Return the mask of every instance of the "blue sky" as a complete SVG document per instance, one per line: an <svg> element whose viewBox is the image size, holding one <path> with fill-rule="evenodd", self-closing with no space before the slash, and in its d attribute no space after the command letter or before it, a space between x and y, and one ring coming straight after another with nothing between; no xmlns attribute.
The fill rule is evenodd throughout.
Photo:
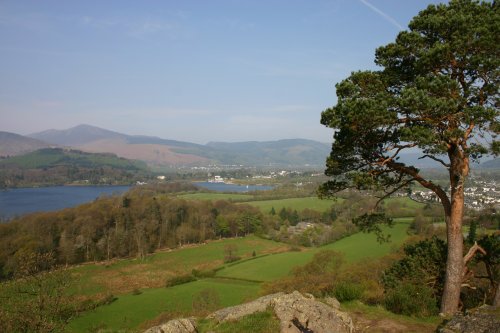
<svg viewBox="0 0 500 333"><path fill-rule="evenodd" d="M376 68L373 63L375 48L393 41L396 36L419 11L438 1L415 0L235 0L51 1L1 0L0 8L0 130L27 134L51 128L62 129L85 123L129 134L141 134L192 142L266 140L289 138L305 138L326 142L331 142L332 131L319 124L321 111L335 103L335 84L356 70Z"/></svg>

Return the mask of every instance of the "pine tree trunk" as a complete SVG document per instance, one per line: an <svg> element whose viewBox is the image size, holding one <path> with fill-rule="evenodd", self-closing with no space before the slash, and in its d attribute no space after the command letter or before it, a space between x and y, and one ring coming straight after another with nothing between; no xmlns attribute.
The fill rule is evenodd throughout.
<svg viewBox="0 0 500 333"><path fill-rule="evenodd" d="M461 231L461 219L455 218L453 216L449 218L449 226L447 232L447 239L448 253L446 265L446 271L444 289L441 304L441 312L446 315L453 315L458 309L464 267L463 260L463 239Z"/></svg>
<svg viewBox="0 0 500 333"><path fill-rule="evenodd" d="M464 207L464 185L462 176L457 176L457 174L464 175L460 172L451 172L451 208L446 217L447 231L447 245L448 251L447 256L445 282L441 303L441 313L447 316L452 315L458 311L461 287L464 272L463 251L463 241L462 226Z"/></svg>

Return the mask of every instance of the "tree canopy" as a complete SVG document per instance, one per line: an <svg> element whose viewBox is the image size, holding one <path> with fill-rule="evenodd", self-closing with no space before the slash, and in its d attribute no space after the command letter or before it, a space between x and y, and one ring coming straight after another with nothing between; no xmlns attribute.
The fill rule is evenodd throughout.
<svg viewBox="0 0 500 333"><path fill-rule="evenodd" d="M448 255L447 274L448 286L445 286L444 299L453 293L452 300L443 300L441 310L447 314L457 310L463 264L461 264L463 248L461 229L464 203L463 190L471 162L476 161L484 154L499 154L500 144L496 137L500 132L499 111L500 15L498 2L463 0L452 0L448 4L430 5L409 22L409 29L399 33L395 41L376 50L375 63L382 69L373 71L357 71L336 85L338 104L322 112L321 123L335 130L331 153L327 160L325 173L332 178L320 187L320 195L328 196L347 188L384 191L387 196L415 182L434 192L439 198L443 206L448 230ZM435 160L448 170L450 177L450 188L444 188L424 177L415 166L405 164L400 158L405 152L418 153L420 157ZM371 225L368 216L360 225L367 227ZM375 214L376 220L381 221L380 214Z"/></svg>

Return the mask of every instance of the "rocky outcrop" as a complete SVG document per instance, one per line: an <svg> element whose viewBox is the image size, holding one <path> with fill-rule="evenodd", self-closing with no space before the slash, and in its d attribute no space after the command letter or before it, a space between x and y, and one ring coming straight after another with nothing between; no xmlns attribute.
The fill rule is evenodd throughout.
<svg viewBox="0 0 500 333"><path fill-rule="evenodd" d="M477 309L471 310L464 314L461 313L457 314L442 327L437 331L440 333L500 333L500 308L497 308L489 306L484 306Z"/></svg>
<svg viewBox="0 0 500 333"><path fill-rule="evenodd" d="M281 333L350 333L354 332L354 326L352 320L349 315L338 310L339 302L333 298L326 299L327 304L319 301L309 294L303 295L296 291L289 294L278 293L265 296L251 302L219 310L206 317L218 323L229 321L234 321L251 314L265 311L269 309L273 310L276 316L280 321ZM162 325L151 328L143 333L193 333L197 332L195 323L193 318L172 320Z"/></svg>
<svg viewBox="0 0 500 333"><path fill-rule="evenodd" d="M272 294L265 296L253 301L239 305L222 309L214 312L206 318L215 320L217 322L232 321L237 320L245 316L258 312L262 312L267 310L267 308L271 307L272 301L277 297L284 295L284 293L280 293Z"/></svg>
<svg viewBox="0 0 500 333"><path fill-rule="evenodd" d="M299 333L303 332L326 333L336 332L341 333L352 333L354 330L354 326L350 316L324 303L318 301L311 295L304 296L296 291L289 294L279 293L265 296L254 301L233 307L220 310L210 315L208 318L220 322L235 320L250 314L264 311L269 308L274 311L281 324L281 333ZM329 301L334 304L336 300L330 299Z"/></svg>
<svg viewBox="0 0 500 333"><path fill-rule="evenodd" d="M343 333L352 333L354 330L354 325L349 315L337 310L326 304L315 300L314 297L307 298L296 291L290 294L282 295L275 297L272 301L272 306L276 315L280 321L281 325L281 333L299 333L303 332L326 333L334 332Z"/></svg>
<svg viewBox="0 0 500 333"><path fill-rule="evenodd" d="M194 318L184 318L182 319L177 319L171 320L164 324L150 328L143 333L196 333L197 331L196 326L196 322Z"/></svg>

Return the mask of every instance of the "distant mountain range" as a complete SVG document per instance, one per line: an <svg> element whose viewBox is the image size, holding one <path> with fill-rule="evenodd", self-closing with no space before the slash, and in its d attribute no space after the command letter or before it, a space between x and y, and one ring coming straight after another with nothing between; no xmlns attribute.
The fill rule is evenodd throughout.
<svg viewBox="0 0 500 333"><path fill-rule="evenodd" d="M75 148L86 152L99 153L111 153L124 158L145 161L148 165L159 166L205 166L211 164L255 166L295 167L302 166L324 167L326 159L330 152L330 144L304 139L291 139L262 142L256 141L231 143L227 142L211 142L205 145L147 136L134 136L116 132L88 125L81 125L65 130L49 130L32 134L27 137L12 133L0 132L0 156L14 156L53 146ZM430 159L418 159L419 154L409 154L401 155L401 161L419 168L442 168L440 164ZM498 168L500 163L498 159L471 166L477 168Z"/></svg>
<svg viewBox="0 0 500 333"><path fill-rule="evenodd" d="M236 143L212 142L205 145L147 136L134 136L120 133L88 125L80 125L66 130L49 130L29 135L29 137L51 144L68 147L73 147L83 151L99 153L113 153L120 157L144 161L150 165L168 166L221 164L228 165L263 166L323 166L330 149L329 144L303 139L293 139L263 142L240 142Z"/></svg>

